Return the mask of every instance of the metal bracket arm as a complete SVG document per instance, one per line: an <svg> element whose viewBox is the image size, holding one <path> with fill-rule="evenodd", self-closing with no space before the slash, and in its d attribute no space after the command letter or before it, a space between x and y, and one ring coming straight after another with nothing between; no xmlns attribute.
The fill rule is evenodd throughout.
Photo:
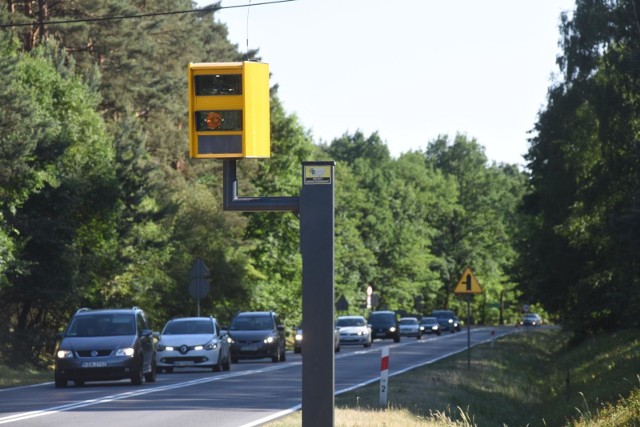
<svg viewBox="0 0 640 427"><path fill-rule="evenodd" d="M238 197L238 182L236 172L236 159L223 159L223 210L228 211L241 211L245 212L266 211L290 211L295 213L299 212L300 197Z"/></svg>

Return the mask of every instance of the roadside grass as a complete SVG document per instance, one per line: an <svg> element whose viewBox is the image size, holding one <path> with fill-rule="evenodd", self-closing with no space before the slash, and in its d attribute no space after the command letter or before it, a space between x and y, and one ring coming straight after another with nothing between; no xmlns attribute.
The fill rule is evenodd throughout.
<svg viewBox="0 0 640 427"><path fill-rule="evenodd" d="M5 365L0 365L0 388L4 388L36 384L53 381L53 372L49 370L45 371L27 367L9 367Z"/></svg>
<svg viewBox="0 0 640 427"><path fill-rule="evenodd" d="M552 426L601 427L640 426L640 330L628 330L590 338L575 347L569 347L571 337L558 329L526 328L517 333L471 349L471 364L468 368L466 352L389 379L388 408L379 408L379 385L375 383L336 397L335 426L370 426L401 427L413 425L430 427L459 426L515 426L544 427ZM269 427L301 426L301 414L297 413L270 423Z"/></svg>

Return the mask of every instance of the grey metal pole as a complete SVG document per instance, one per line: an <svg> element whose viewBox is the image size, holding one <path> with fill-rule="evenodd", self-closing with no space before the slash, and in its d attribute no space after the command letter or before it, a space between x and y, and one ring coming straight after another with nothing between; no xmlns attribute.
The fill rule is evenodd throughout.
<svg viewBox="0 0 640 427"><path fill-rule="evenodd" d="M302 257L302 291L303 339L302 354L303 358L302 371L302 426L307 427L325 427L334 425L335 381L334 336L334 172L335 162L303 162L303 182L300 201L300 246Z"/></svg>

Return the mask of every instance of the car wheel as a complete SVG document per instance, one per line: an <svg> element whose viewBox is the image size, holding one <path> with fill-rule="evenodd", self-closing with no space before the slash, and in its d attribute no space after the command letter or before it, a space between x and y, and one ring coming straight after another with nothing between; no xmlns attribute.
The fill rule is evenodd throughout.
<svg viewBox="0 0 640 427"><path fill-rule="evenodd" d="M85 382L84 380L74 380L74 384L79 387L82 386L84 386Z"/></svg>
<svg viewBox="0 0 640 427"><path fill-rule="evenodd" d="M338 353L336 352L340 352L340 345L338 344L335 348L335 352Z"/></svg>
<svg viewBox="0 0 640 427"><path fill-rule="evenodd" d="M280 356L280 362L285 362L286 360L286 350L287 349L283 348L281 353Z"/></svg>
<svg viewBox="0 0 640 427"><path fill-rule="evenodd" d="M156 381L157 372L155 360L151 362L151 371L147 373L144 375L145 381L145 382L150 383L152 383Z"/></svg>
<svg viewBox="0 0 640 427"><path fill-rule="evenodd" d="M394 337L394 341L395 343L399 343L400 342L400 338L401 337L398 336Z"/></svg>
<svg viewBox="0 0 640 427"><path fill-rule="evenodd" d="M222 370L221 357L222 357L221 353L219 353L218 360L218 362L212 366L212 371L215 372L219 372Z"/></svg>
<svg viewBox="0 0 640 427"><path fill-rule="evenodd" d="M239 362L239 358L237 357L231 357L231 362L235 364Z"/></svg>
<svg viewBox="0 0 640 427"><path fill-rule="evenodd" d="M135 368L133 370L131 374L131 384L134 385L141 385L143 380L143 363L141 359L139 365Z"/></svg>
<svg viewBox="0 0 640 427"><path fill-rule="evenodd" d="M273 363L278 363L280 360L281 353L279 349L276 349L276 351L275 355L271 356L273 357L271 358Z"/></svg>
<svg viewBox="0 0 640 427"><path fill-rule="evenodd" d="M62 388L67 387L68 381L66 378L56 375L54 379L56 388Z"/></svg>
<svg viewBox="0 0 640 427"><path fill-rule="evenodd" d="M224 363L222 367L224 371L229 371L230 369L231 362L230 361L230 357L228 354L227 356Z"/></svg>

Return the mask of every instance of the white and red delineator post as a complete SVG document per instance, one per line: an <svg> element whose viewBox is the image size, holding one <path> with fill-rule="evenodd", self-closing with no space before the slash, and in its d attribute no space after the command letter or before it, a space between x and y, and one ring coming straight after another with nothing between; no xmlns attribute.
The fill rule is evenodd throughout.
<svg viewBox="0 0 640 427"><path fill-rule="evenodd" d="M381 358L380 383L380 405L386 408L387 404L388 382L389 356L389 347L382 347Z"/></svg>

